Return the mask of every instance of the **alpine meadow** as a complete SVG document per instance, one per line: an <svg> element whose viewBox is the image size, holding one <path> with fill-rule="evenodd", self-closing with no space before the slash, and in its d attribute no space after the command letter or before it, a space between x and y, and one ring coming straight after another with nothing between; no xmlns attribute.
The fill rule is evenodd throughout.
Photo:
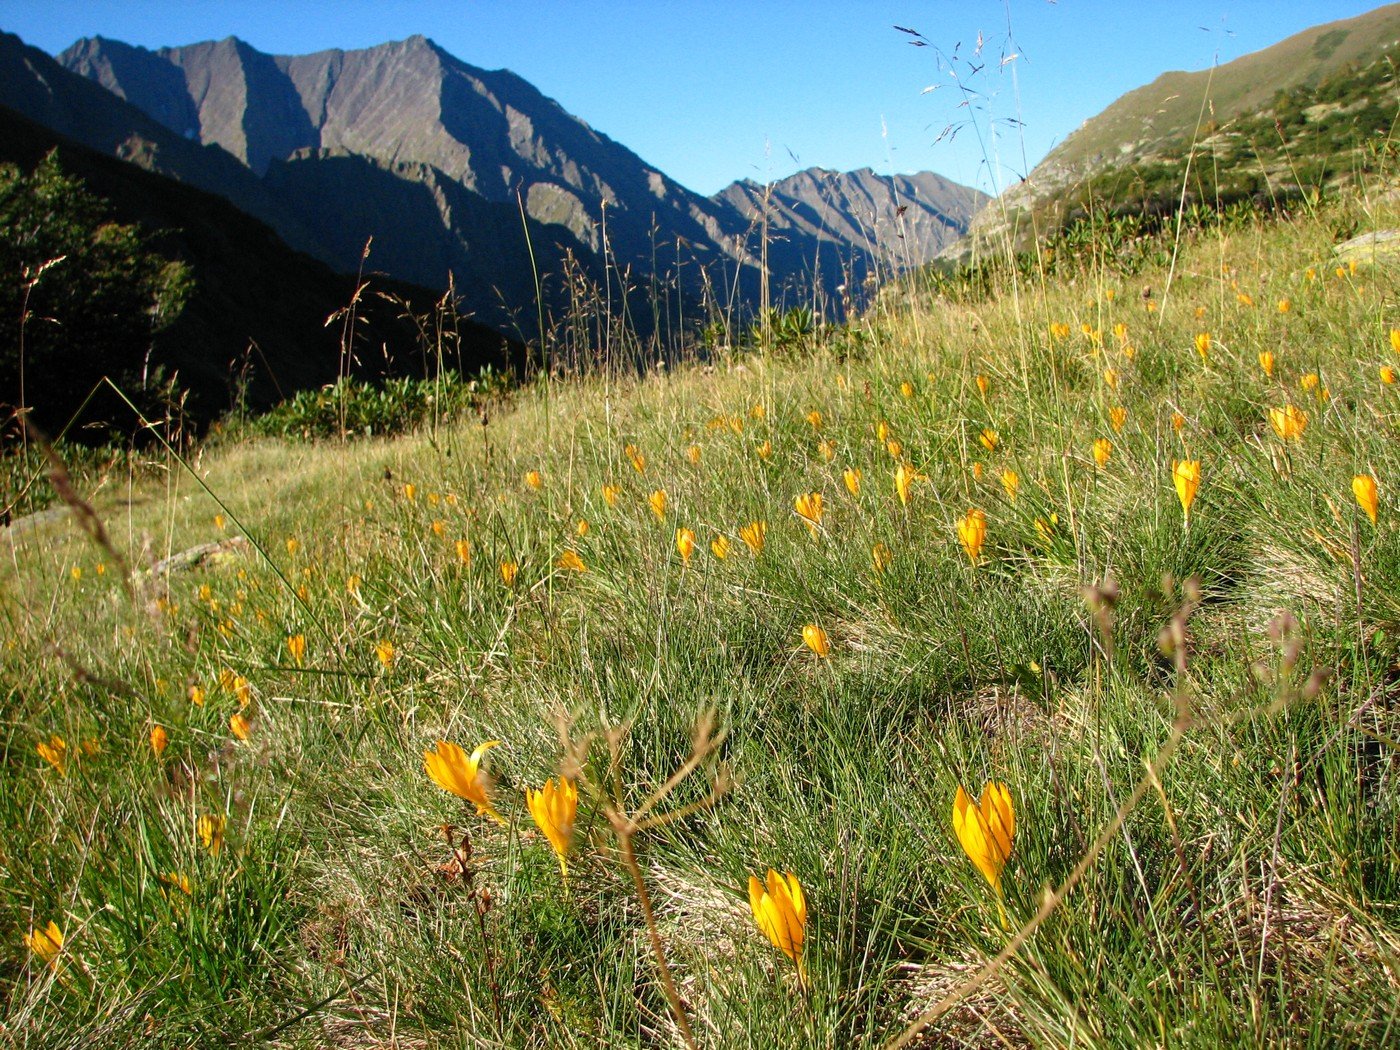
<svg viewBox="0 0 1400 1050"><path fill-rule="evenodd" d="M152 52L98 37L54 58L0 38L0 261L3 271L0 581L0 1045L27 1048L264 1046L287 1048L1381 1047L1400 1042L1400 116L1400 4L1127 94L996 199L940 177L818 171L701 197L656 172L509 73L481 73L421 37L364 51L272 57L236 40ZM448 111L390 151L372 93L399 76L490 110L491 146L457 147ZM326 91L322 126L269 133L253 87ZM182 92L232 71L249 101L237 114ZM923 41L932 65L952 58L915 28L895 29L892 47ZM497 193L495 167L538 188ZM353 74L362 111L335 107Z"/></svg>

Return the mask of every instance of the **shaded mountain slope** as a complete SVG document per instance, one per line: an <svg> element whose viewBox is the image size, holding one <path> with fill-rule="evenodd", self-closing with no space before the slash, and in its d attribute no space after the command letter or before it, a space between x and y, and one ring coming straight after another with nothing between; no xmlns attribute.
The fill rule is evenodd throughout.
<svg viewBox="0 0 1400 1050"><path fill-rule="evenodd" d="M683 239L701 260L720 253L751 266L722 224L722 209L651 168L629 150L598 133L513 73L481 70L459 61L422 36L358 51L328 51L298 56L267 56L235 39L150 51L103 39L81 40L59 57L63 64L126 99L176 131L228 150L257 173L329 157L356 156L374 163L361 169L380 183L386 170L415 183L454 182L491 204L517 205L517 196L548 239L566 249L583 247L600 256L605 251L623 267L649 264L653 245ZM333 215L350 208L360 185L352 179L336 194L322 198L322 211ZM428 231L399 224L398 230L380 229L380 236L418 239ZM457 253L462 286L470 243L461 243ZM336 257L342 268L352 262L342 251Z"/></svg>
<svg viewBox="0 0 1400 1050"><path fill-rule="evenodd" d="M328 315L349 303L356 281L289 247L265 224L244 214L225 199L122 162L67 139L5 107L0 107L0 160L30 171L49 151L57 149L61 166L107 203L112 221L140 225L150 232L150 247L163 257L187 263L195 284L179 319L155 337L150 364L178 374L181 388L189 393L187 409L195 421L206 421L229 408L241 392L250 408L263 408L297 390L333 381L341 365L340 327L324 325ZM357 374L372 376L388 371L420 373L423 366L412 326L397 317L401 309L372 295L365 297ZM492 330L466 322L459 365L470 372L487 363L500 365L521 352ZM375 279L372 288L406 297L421 311L430 308L437 293L396 281Z"/></svg>
<svg viewBox="0 0 1400 1050"><path fill-rule="evenodd" d="M274 227L291 246L329 261L298 215L275 197L257 177L221 148L189 141L160 121L82 77L71 74L44 52L24 44L17 36L0 32L0 103L71 140L228 199L240 209Z"/></svg>
<svg viewBox="0 0 1400 1050"><path fill-rule="evenodd" d="M846 174L812 167L766 187L749 180L733 183L715 197L734 208L749 225L759 224L767 206L771 264L778 272L808 276L813 272L836 277L840 285L859 284L868 276L891 274L926 263L967 229L972 217L990 198L976 189L962 186L935 174L881 176L867 168Z"/></svg>

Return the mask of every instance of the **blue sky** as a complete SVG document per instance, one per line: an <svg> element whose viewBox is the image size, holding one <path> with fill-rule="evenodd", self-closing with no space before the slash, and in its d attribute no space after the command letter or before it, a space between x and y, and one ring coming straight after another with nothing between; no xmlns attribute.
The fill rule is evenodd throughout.
<svg viewBox="0 0 1400 1050"><path fill-rule="evenodd" d="M736 178L778 178L810 165L845 170L868 166L882 173L931 170L990 191L1034 164L1060 139L1122 94L1171 69L1203 69L1260 49L1311 25L1360 14L1379 5L1363 0L994 0L592 0L346 0L314 3L303 0L0 0L0 27L54 53L82 36L102 35L153 48L235 35L272 54L358 48L422 32L471 65L515 70L569 110L694 190L710 194ZM973 114L935 54L956 52L963 76L980 31L985 68L966 81L985 97ZM933 46L915 47L893 25L918 29ZM938 140L945 127L962 124L956 135ZM1020 132L1003 121L1019 115Z"/></svg>

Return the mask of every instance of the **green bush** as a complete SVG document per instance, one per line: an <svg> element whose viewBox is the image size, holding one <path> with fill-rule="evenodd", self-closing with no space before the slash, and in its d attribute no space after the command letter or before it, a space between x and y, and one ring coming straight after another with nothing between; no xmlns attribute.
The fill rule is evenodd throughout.
<svg viewBox="0 0 1400 1050"><path fill-rule="evenodd" d="M450 370L433 379L391 378L376 384L347 377L318 390L303 390L265 414L248 421L247 429L254 434L308 439L345 436L379 437L406 433L433 421L450 421L479 410L488 401L505 393L512 383L508 375L487 368L470 380Z"/></svg>

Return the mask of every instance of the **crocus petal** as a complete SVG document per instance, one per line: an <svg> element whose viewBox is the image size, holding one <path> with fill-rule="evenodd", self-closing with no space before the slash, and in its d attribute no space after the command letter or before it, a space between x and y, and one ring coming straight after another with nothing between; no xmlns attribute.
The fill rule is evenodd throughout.
<svg viewBox="0 0 1400 1050"><path fill-rule="evenodd" d="M764 893L763 886L755 876L750 875L748 882L749 897L752 913L756 922L762 927L762 900Z"/></svg>
<svg viewBox="0 0 1400 1050"><path fill-rule="evenodd" d="M807 912L805 898L801 885L794 873L788 872L786 876L790 897L795 915L799 926L805 927Z"/></svg>
<svg viewBox="0 0 1400 1050"><path fill-rule="evenodd" d="M788 884L775 870L769 869L767 876L768 901L774 916L774 925L778 932L775 942L782 951L794 960L802 945L803 929L797 921L796 912Z"/></svg>
<svg viewBox="0 0 1400 1050"><path fill-rule="evenodd" d="M989 783L984 789L981 804L981 808L990 836L990 840L997 848L1000 865L1004 865L1010 855L1015 826L1014 812L1009 792L1005 785L1000 783Z"/></svg>

